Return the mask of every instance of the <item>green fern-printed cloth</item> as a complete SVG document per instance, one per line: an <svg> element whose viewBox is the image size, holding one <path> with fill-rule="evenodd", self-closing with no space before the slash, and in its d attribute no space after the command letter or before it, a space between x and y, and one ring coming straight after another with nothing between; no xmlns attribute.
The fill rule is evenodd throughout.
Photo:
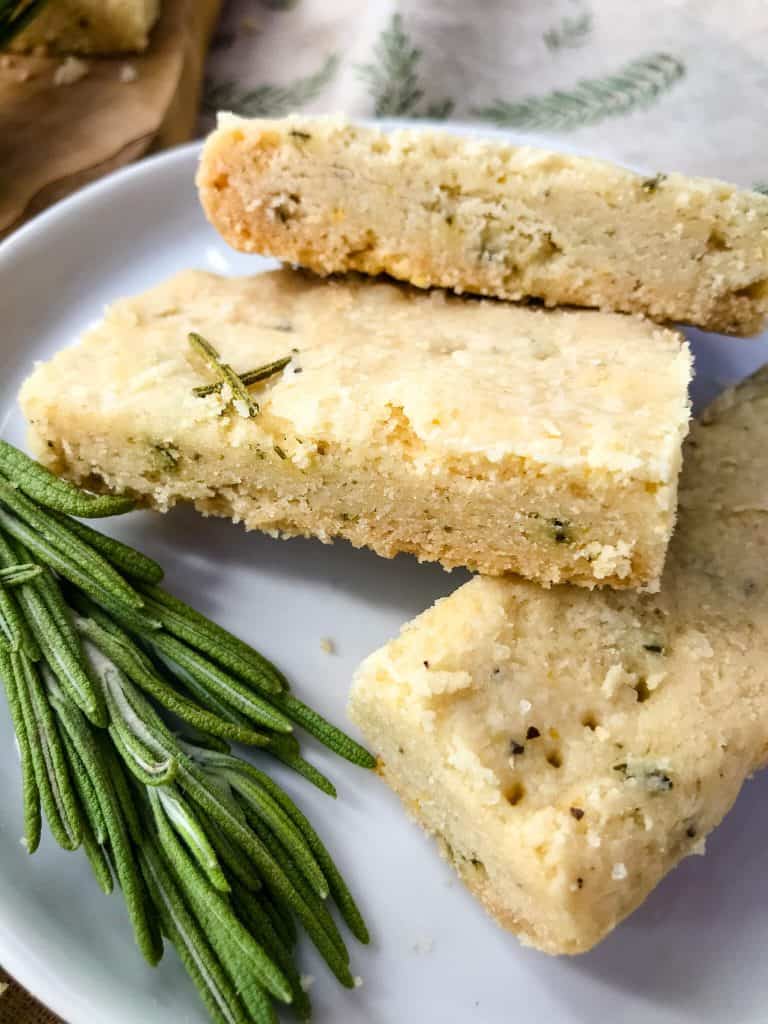
<svg viewBox="0 0 768 1024"><path fill-rule="evenodd" d="M372 62L358 66L359 78L367 84L375 117L423 117L442 119L449 116L454 107L454 101L449 98L429 101L425 106L421 103L425 95L425 87L419 72L419 64L423 56L404 29L402 17L395 12L389 25L382 31L374 48Z"/></svg>
<svg viewBox="0 0 768 1024"><path fill-rule="evenodd" d="M215 111L225 109L247 116L280 116L290 112L343 112L355 118L395 118L472 122L488 130L492 125L555 147L562 136L574 148L652 171L661 168L730 179L749 187L766 180L764 146L768 116L768 5L746 0L702 4L700 0L645 0L642 4L603 0L491 0L483 4L467 4L465 0L332 0L228 0L210 52L203 101L203 129L210 128Z"/></svg>
<svg viewBox="0 0 768 1024"><path fill-rule="evenodd" d="M569 131L646 108L654 103L684 75L686 69L680 60L667 54L661 53L631 62L615 73L601 77L581 80L570 90L556 90L540 96L525 97L514 101L498 100L488 106L478 108L474 111L479 118L492 121L497 125L526 130L551 131Z"/></svg>
<svg viewBox="0 0 768 1024"><path fill-rule="evenodd" d="M316 72L282 85L272 84L261 84L253 88L245 88L232 80L216 83L207 80L204 90L203 99L204 108L213 112L223 109L243 116L254 117L280 116L298 110L318 96L333 78L338 70L339 54L330 54Z"/></svg>
<svg viewBox="0 0 768 1024"><path fill-rule="evenodd" d="M585 10L574 16L565 16L557 23L543 32L543 39L547 47L552 51L584 45L592 30L592 16L590 10Z"/></svg>

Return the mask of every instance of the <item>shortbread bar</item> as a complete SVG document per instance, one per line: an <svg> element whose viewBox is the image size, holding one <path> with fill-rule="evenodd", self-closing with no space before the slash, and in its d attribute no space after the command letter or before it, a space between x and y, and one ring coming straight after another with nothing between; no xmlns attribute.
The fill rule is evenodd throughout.
<svg viewBox="0 0 768 1024"><path fill-rule="evenodd" d="M198 176L199 195L210 222L235 249L272 255L324 274L352 270L373 274L386 273L420 287L437 286L515 300L533 295L549 305L567 304L646 314L655 319L689 322L711 330L747 334L759 332L768 312L768 197L717 181L662 174L643 176L605 162L429 130L382 131L349 123L338 117L295 117L279 120L243 120L224 114L205 146Z"/></svg>
<svg viewBox="0 0 768 1024"><path fill-rule="evenodd" d="M688 418L689 349L680 335L637 318L593 312L545 311L412 289L370 280L329 281L285 269L239 280L188 272L135 299L117 302L79 344L37 368L20 393L35 451L56 470L74 479L130 491L160 510L190 500L204 513L222 515L272 533L344 538L388 557L402 551L449 566L468 566L492 575L514 571L546 583L568 579L583 585L652 586L660 574L675 515L677 479ZM188 341L188 331L199 332L239 374L290 356L287 367L251 389L254 416L231 392L194 393L217 378Z"/></svg>
<svg viewBox="0 0 768 1024"><path fill-rule="evenodd" d="M58 53L107 54L121 52L140 52L147 48L150 32L159 14L160 0L51 0L29 25L14 41L12 48L18 50L30 50L40 46Z"/></svg>
<svg viewBox="0 0 768 1024"><path fill-rule="evenodd" d="M727 813L746 778L767 760L768 741L768 367L738 389L723 396L696 425L687 444L680 494L680 515L659 594L588 592L567 586L545 590L524 581L475 578L404 628L401 636L363 662L353 688L350 711L380 759L380 771L497 921L527 943L549 953L579 953L595 945L646 898L663 876L688 854L703 852L704 838Z"/></svg>

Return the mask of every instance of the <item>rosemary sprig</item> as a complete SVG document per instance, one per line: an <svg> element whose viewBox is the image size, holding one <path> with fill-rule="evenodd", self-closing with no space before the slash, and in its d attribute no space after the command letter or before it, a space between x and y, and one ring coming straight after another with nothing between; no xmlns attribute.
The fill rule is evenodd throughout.
<svg viewBox="0 0 768 1024"><path fill-rule="evenodd" d="M209 690L226 705L230 706L260 727L268 728L278 732L292 732L292 726L287 717L238 679L219 668L216 664L168 633L161 631L147 638L148 645L153 649L160 652L184 670L201 686Z"/></svg>
<svg viewBox="0 0 768 1024"><path fill-rule="evenodd" d="M245 387L249 387L268 379L281 371L291 362L292 356L288 355L273 361L253 370L238 374L239 379ZM215 383L193 388L193 393L199 397L204 397L221 391L223 386L222 380Z"/></svg>
<svg viewBox="0 0 768 1024"><path fill-rule="evenodd" d="M329 908L331 897L354 936L366 943L369 935L356 904L321 840L301 811L265 771L231 754L228 741L249 743L282 761L333 796L334 785L303 758L292 725L302 726L346 759L370 768L374 759L352 740L289 693L284 675L262 655L158 586L163 569L138 552L68 518L65 508L115 508L60 481L6 444L0 452L0 671L20 752L26 846L32 853L39 844L43 812L55 838L66 850L82 846L101 889L109 893L118 880L140 949L151 964L162 957L164 935L175 947L215 1021L230 1024L274 1022L273 1000L291 1004L303 1020L312 1012L293 958L299 920L342 985L353 986L347 949ZM196 730L192 739L176 736L163 716L168 710Z"/></svg>
<svg viewBox="0 0 768 1024"><path fill-rule="evenodd" d="M193 349L205 360L206 364L218 378L217 382L222 389L226 384L232 392L232 403L238 414L244 417L251 418L257 415L259 411L258 403L253 402L242 380L235 372L229 364L222 362L217 351L205 338L194 332L189 332L188 340Z"/></svg>

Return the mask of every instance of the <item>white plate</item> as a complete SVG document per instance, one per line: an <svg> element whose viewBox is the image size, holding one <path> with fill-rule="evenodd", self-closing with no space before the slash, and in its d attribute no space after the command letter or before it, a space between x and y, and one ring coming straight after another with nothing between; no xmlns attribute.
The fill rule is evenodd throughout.
<svg viewBox="0 0 768 1024"><path fill-rule="evenodd" d="M766 779L749 785L728 820L710 841L708 857L689 859L664 882L643 907L592 953L576 959L552 959L522 947L488 920L377 777L362 772L307 744L311 756L337 783L340 798L334 802L287 772L279 774L322 831L364 908L375 939L367 950L352 943L353 970L365 981L354 993L340 989L309 949L302 950L302 969L318 977L312 992L319 1024L454 1022L553 1024L620 1020L624 1024L683 1024L764 1022L768 1013L768 975L764 968L768 934ZM165 564L170 586L262 649L287 671L300 695L342 725L350 677L361 658L397 632L401 624L464 581L465 573L448 574L404 557L389 562L341 543L331 546L300 540L280 542L181 510L166 517L139 512L121 523L119 532ZM112 299L145 288L187 265L240 274L264 268L267 262L233 254L204 222L192 184L197 148L185 147L113 175L38 218L0 248L0 409L4 436L23 444L23 426L14 395L33 362L68 344ZM0 713L0 963L71 1024L191 1024L208 1019L172 951L155 972L144 966L133 944L120 896L105 897L97 890L84 855L61 852L48 838L31 859L19 844L22 828L18 766L7 714ZM707 397L768 359L768 341L721 339L692 332L698 362L697 397ZM337 654L321 651L322 637L334 639Z"/></svg>

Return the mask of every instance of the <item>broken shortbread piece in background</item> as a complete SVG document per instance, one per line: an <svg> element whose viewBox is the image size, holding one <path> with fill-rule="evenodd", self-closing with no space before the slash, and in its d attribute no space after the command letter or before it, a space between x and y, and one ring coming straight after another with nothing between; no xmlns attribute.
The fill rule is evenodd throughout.
<svg viewBox="0 0 768 1024"><path fill-rule="evenodd" d="M19 51L31 51L41 47L55 53L106 54L145 51L149 41L149 34L157 19L160 8L160 0L56 0L48 3L26 28L14 40L10 48Z"/></svg>

